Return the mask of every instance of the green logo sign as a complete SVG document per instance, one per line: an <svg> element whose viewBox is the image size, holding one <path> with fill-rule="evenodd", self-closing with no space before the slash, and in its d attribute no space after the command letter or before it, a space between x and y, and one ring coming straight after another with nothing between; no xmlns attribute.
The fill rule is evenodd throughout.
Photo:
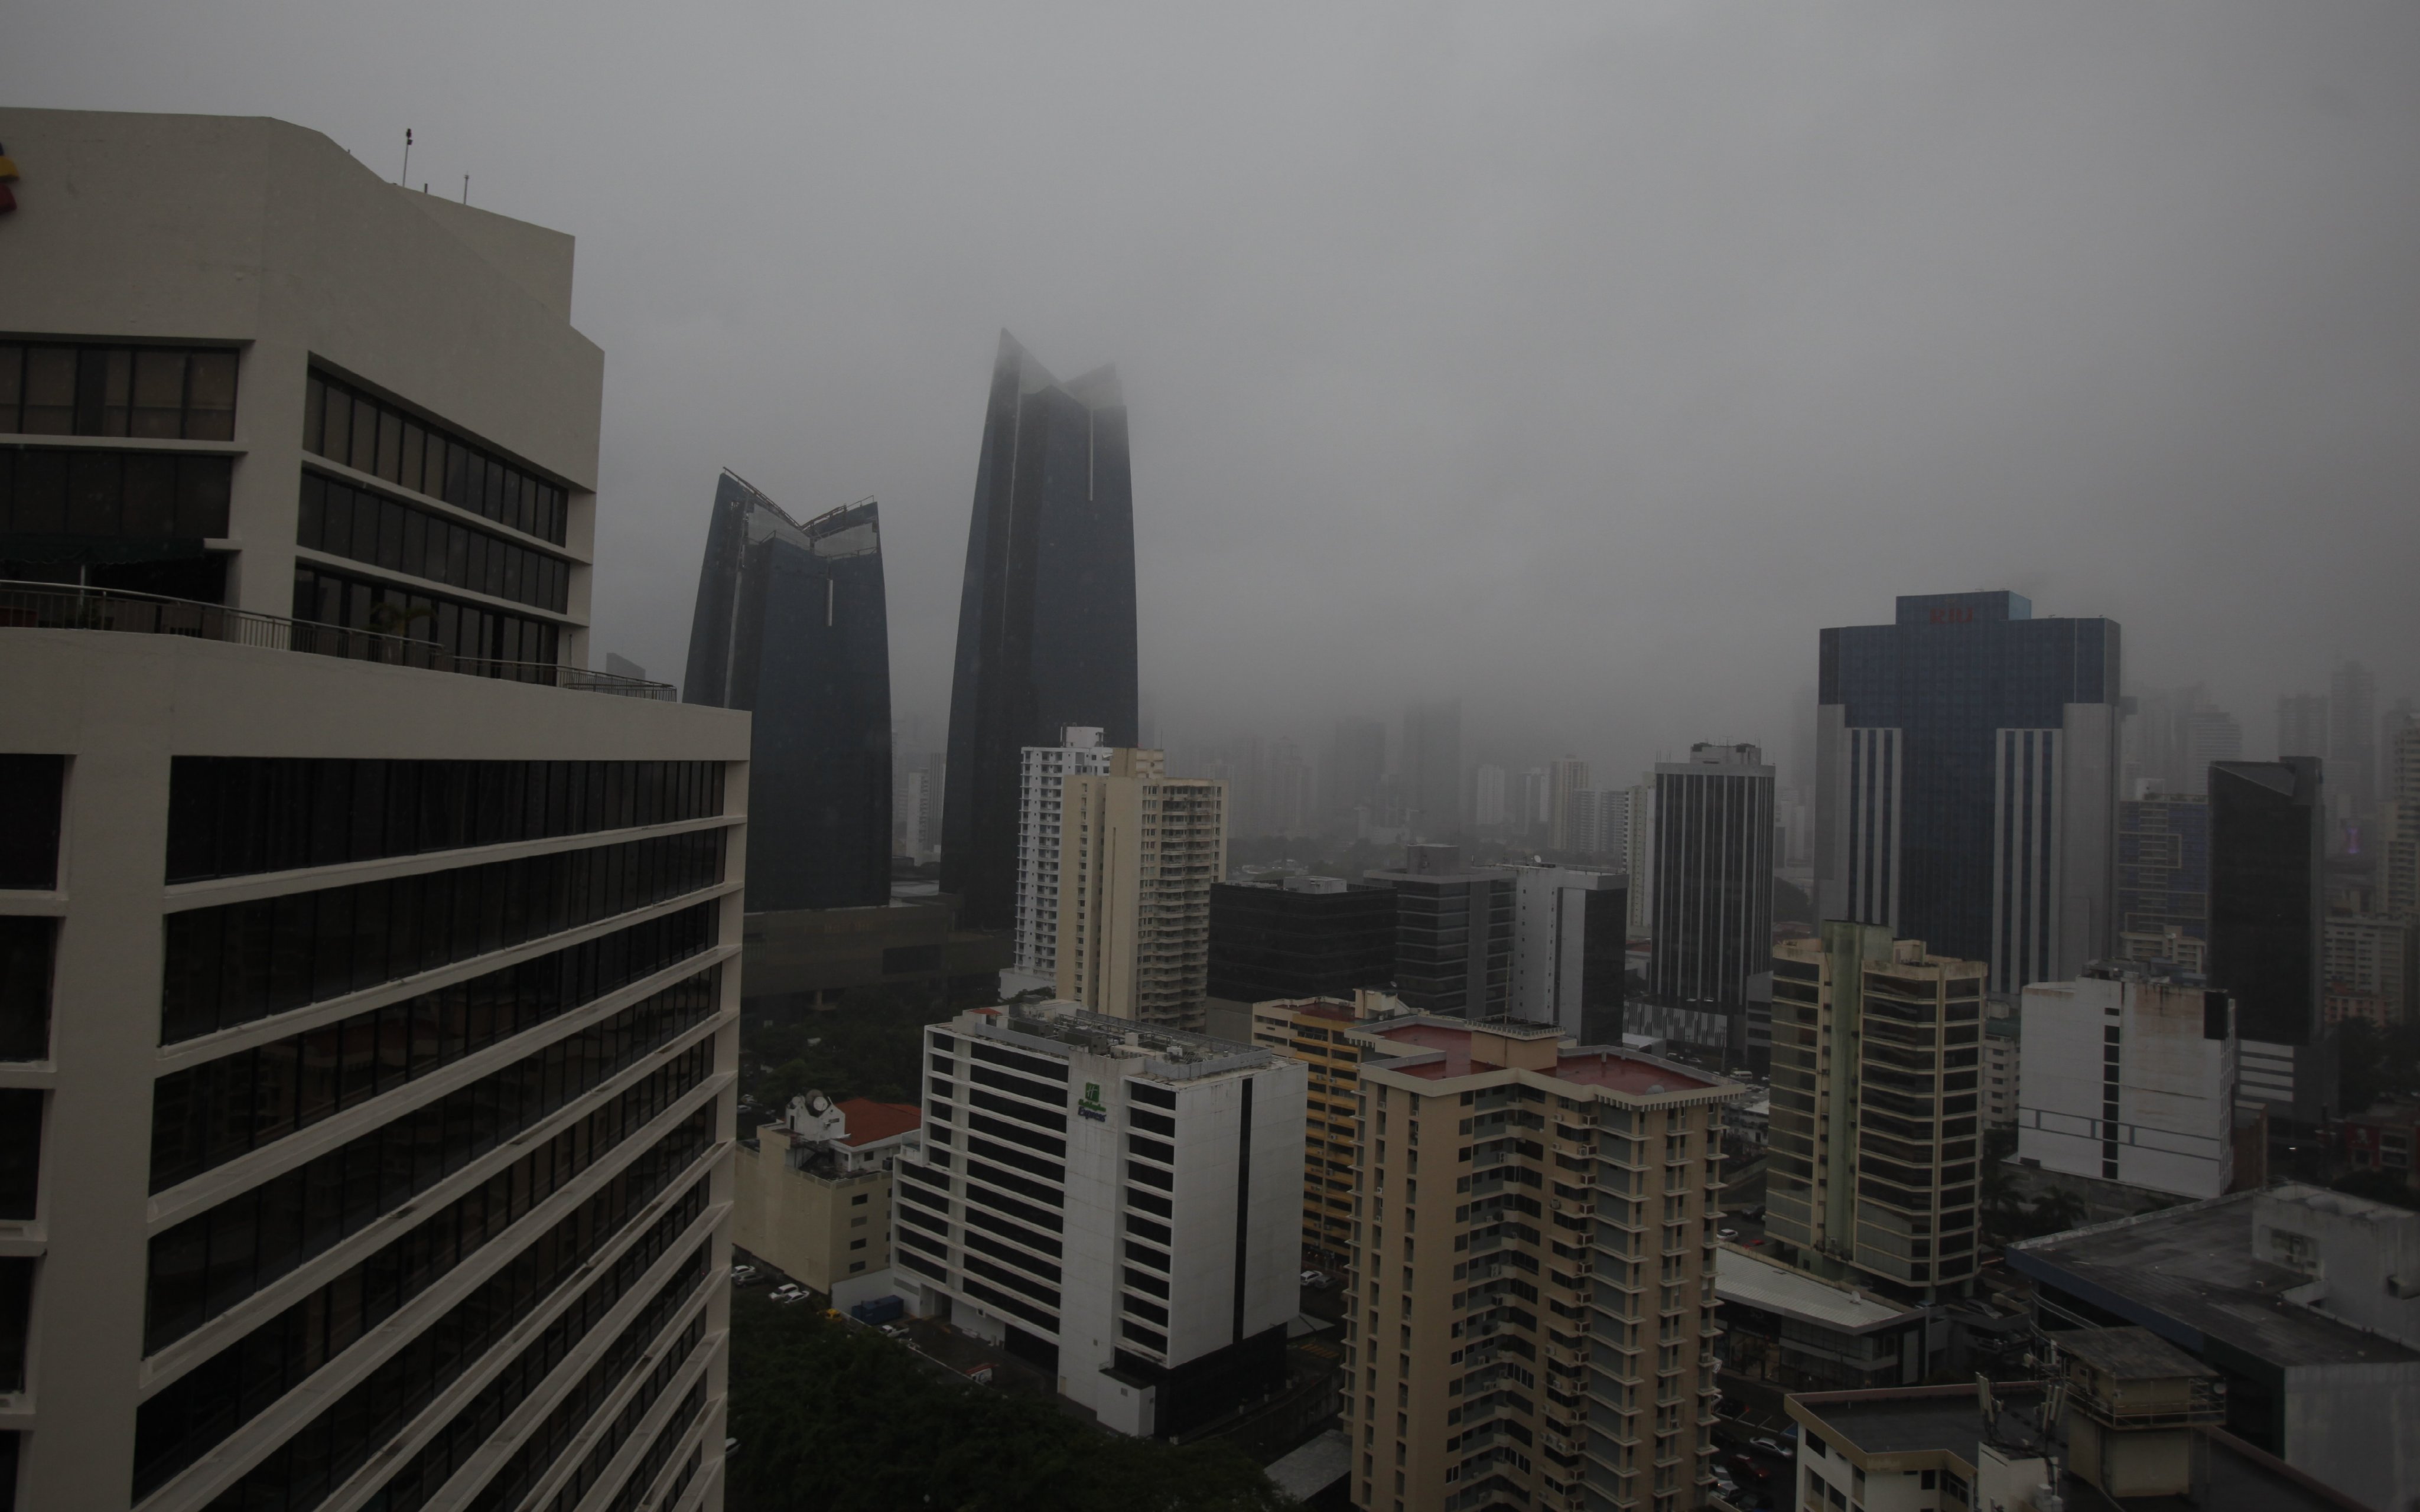
<svg viewBox="0 0 2420 1512"><path fill-rule="evenodd" d="M1087 1082L1084 1086L1084 1092L1078 1103L1078 1110L1079 1117L1106 1122L1106 1107L1101 1099L1099 1084Z"/></svg>

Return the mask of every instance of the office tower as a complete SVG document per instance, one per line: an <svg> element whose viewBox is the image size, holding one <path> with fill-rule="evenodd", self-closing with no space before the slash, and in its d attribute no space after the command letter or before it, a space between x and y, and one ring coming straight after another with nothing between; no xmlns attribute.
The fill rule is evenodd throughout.
<svg viewBox="0 0 2420 1512"><path fill-rule="evenodd" d="M1332 1264L1349 1264L1353 1257L1357 1165L1358 1068L1368 1038L1357 1030L1364 1021L1390 1016L1398 1001L1380 992L1363 988L1342 995L1280 998L1250 1003L1245 1011L1251 1042L1303 1063L1307 1078L1301 1235L1305 1249Z"/></svg>
<svg viewBox="0 0 2420 1512"><path fill-rule="evenodd" d="M2117 845L2117 903L2119 954L2130 959L2171 959L2185 969L2201 970L2209 938L2210 809L2207 796L2156 795L2118 805ZM2172 956L2171 937L2192 942L2191 960Z"/></svg>
<svg viewBox="0 0 2420 1512"><path fill-rule="evenodd" d="M1592 853L1618 862L1626 856L1632 795L1629 789L1605 789L1595 792L1593 804L1595 825L1595 834Z"/></svg>
<svg viewBox="0 0 2420 1512"><path fill-rule="evenodd" d="M1366 872L1368 882L1393 890L1396 907L1395 985L1405 1005L1416 1011L1478 1019L1504 1016L1511 1001L1514 894L1512 872L1501 867L1465 867L1459 846L1407 844L1404 868Z"/></svg>
<svg viewBox="0 0 2420 1512"><path fill-rule="evenodd" d="M906 773L904 783L902 854L920 864L931 862L938 855L939 837L939 804L942 769L938 760L932 766L914 768Z"/></svg>
<svg viewBox="0 0 2420 1512"><path fill-rule="evenodd" d="M2278 702L2276 748L2279 760L2295 756L2328 757L2332 727L2329 715L2329 698L2325 695L2297 694L2282 696Z"/></svg>
<svg viewBox="0 0 2420 1512"><path fill-rule="evenodd" d="M1388 985L1395 976L1396 899L1391 889L1350 884L1335 877L1290 876L1275 882L1214 885L1209 890L1208 995L1214 1008L1239 1013L1253 1004L1278 998L1350 997L1355 989ZM1241 1016L1231 1026L1241 1032Z"/></svg>
<svg viewBox="0 0 2420 1512"><path fill-rule="evenodd" d="M803 524L728 469L718 481L696 596L683 698L689 703L752 711L752 844L748 860L747 899L751 913L881 905L889 899L892 776L890 667L878 507L872 500L828 512Z"/></svg>
<svg viewBox="0 0 2420 1512"><path fill-rule="evenodd" d="M1772 939L1774 774L1756 745L1693 745L1689 762L1658 764L1654 924L1648 993L1661 1004L1719 1012L1733 1019L1732 1050L1747 1050L1746 1007L1754 981L1771 969Z"/></svg>
<svg viewBox="0 0 2420 1512"><path fill-rule="evenodd" d="M1404 715L1403 772L1407 827L1414 838L1436 841L1459 841L1464 824L1464 784L1462 765L1461 708L1459 700L1448 700L1431 704L1412 704Z"/></svg>
<svg viewBox="0 0 2420 1512"><path fill-rule="evenodd" d="M1979 1041L1986 964L1929 954L1922 941L1896 940L1882 927L1826 920L1818 939L1782 941L1775 948L1772 1066L1773 1107L1767 1188L1767 1233L1783 1259L1829 1278L1874 1277L1932 1300L1964 1290L1977 1268Z"/></svg>
<svg viewBox="0 0 2420 1512"><path fill-rule="evenodd" d="M1021 979L1016 987L1044 986L1056 993L1063 805L1065 779L1072 775L1103 775L1110 770L1110 748L1101 744L1102 731L1096 727L1068 727L1056 746L1025 748L1021 754L1018 870L1013 971Z"/></svg>
<svg viewBox="0 0 2420 1512"><path fill-rule="evenodd" d="M1628 789L1628 800L1625 808L1624 869L1628 876L1629 935L1634 940L1652 939L1656 882L1655 793L1652 772L1642 782Z"/></svg>
<svg viewBox="0 0 2420 1512"><path fill-rule="evenodd" d="M1590 786L1589 763L1575 757L1566 757L1547 764L1547 788L1546 845L1551 850L1567 851L1574 847L1573 838L1577 819L1577 795Z"/></svg>
<svg viewBox="0 0 2420 1512"><path fill-rule="evenodd" d="M1549 832L1552 805L1552 781L1550 769L1546 767L1525 768L1519 775L1518 811L1514 819L1517 832L1543 844Z"/></svg>
<svg viewBox="0 0 2420 1512"><path fill-rule="evenodd" d="M2408 723L2393 731L2388 743L2390 805L2384 828L2386 839L2385 874L2382 890L2387 913L2406 918L2420 914L2420 723Z"/></svg>
<svg viewBox="0 0 2420 1512"><path fill-rule="evenodd" d="M2226 993L2161 980L2137 965L2101 965L2072 982L2028 984L2022 997L2023 1036L2018 1159L2052 1172L2118 1182L2199 1200L2223 1196L2233 1182L2232 1137L2238 1050Z"/></svg>
<svg viewBox="0 0 2420 1512"><path fill-rule="evenodd" d="M1476 767L1474 781L1474 823L1492 831L1499 831L1511 822L1512 811L1508 796L1508 772L1503 766L1488 764Z"/></svg>
<svg viewBox="0 0 2420 1512"><path fill-rule="evenodd" d="M1321 777L1323 808L1329 820L1351 823L1359 810L1374 810L1387 766L1387 733L1384 724L1371 719L1348 718L1337 721L1324 756Z"/></svg>
<svg viewBox="0 0 2420 1512"><path fill-rule="evenodd" d="M921 1106L853 1098L838 1102L816 1093L795 1095L780 1115L757 1126L754 1138L735 1147L733 1244L841 1308L893 1293L891 1245L893 1165L901 1151L918 1147L923 1137Z"/></svg>
<svg viewBox="0 0 2420 1512"><path fill-rule="evenodd" d="M0 429L42 440L0 450L14 486L0 558L18 563L67 546L154 576L93 575L231 600L163 599L101 586L12 587L0 624L0 939L12 961L0 1011L0 1436L17 1507L411 1507L545 1500L576 1484L602 1499L721 1505L729 1176L748 739L745 716L679 705L669 687L584 671L603 357L570 323L571 238L394 187L318 134L270 119L0 109L0 140L51 189L7 220Z"/></svg>
<svg viewBox="0 0 2420 1512"><path fill-rule="evenodd" d="M2322 1008L2323 836L2326 824L2321 763L2309 757L2276 763L2219 763L2211 769L2210 982L2232 995L2237 1007L2243 1100L2304 1122L2317 1122L2335 1100L2331 1035L2324 1032Z"/></svg>
<svg viewBox="0 0 2420 1512"><path fill-rule="evenodd" d="M2412 1022L2416 992L2420 992L2420 921L2408 918L2330 915L2322 921L2323 1022L2331 1026L2354 1017L2381 1028L2397 1027Z"/></svg>
<svg viewBox="0 0 2420 1512"><path fill-rule="evenodd" d="M972 1011L924 1030L926 1143L895 1165L893 1261L908 1307L1040 1364L1056 1377L1059 1392L1117 1432L1162 1438L1185 1433L1283 1384L1286 1326L1296 1315L1306 1068L1263 1049L1051 1005Z"/></svg>
<svg viewBox="0 0 2420 1512"><path fill-rule="evenodd" d="M1627 951L1627 900L1624 875L1617 872L1554 866L1518 865L1509 868L1514 882L1512 1016L1529 1022L1556 1025L1584 1043L1608 1044L1621 1042Z"/></svg>
<svg viewBox="0 0 2420 1512"><path fill-rule="evenodd" d="M2214 708L2198 708L2183 716L2180 747L2183 754L2182 793L2203 796L2210 792L2210 768L2214 763L2237 761L2242 757L2243 742L2241 723L2231 715Z"/></svg>
<svg viewBox="0 0 2420 1512"><path fill-rule="evenodd" d="M2332 727L2325 756L2333 788L2355 818L2367 817L2379 798L2375 677L2365 666L2350 659L2340 663L2332 679L2328 704Z"/></svg>
<svg viewBox="0 0 2420 1512"><path fill-rule="evenodd" d="M1103 775L1069 775L1064 781L1059 884L1057 988L1059 997L1109 1016L1184 1029L1201 1028L1207 992L1210 889L1226 872L1225 786L1215 780L1167 779L1160 752L1118 748Z"/></svg>
<svg viewBox="0 0 2420 1512"><path fill-rule="evenodd" d="M1900 937L1921 938L1947 957L1989 962L1993 992L2013 993L2030 980L2072 979L2086 962L2107 954L2111 940L2119 697L2119 626L2105 618L2036 619L2024 596L2006 592L1900 596L1893 624L1822 631L1816 917L1880 925Z"/></svg>
<svg viewBox="0 0 2420 1512"><path fill-rule="evenodd" d="M1741 1093L1736 1085L1650 1057L1616 1049L1566 1047L1553 1026L1414 1019L1372 1026L1360 1069L1360 1242L1347 1310L1345 1424L1352 1444L1352 1504L1419 1512L1496 1505L1651 1509L1696 1508L1710 1488L1718 1361L1714 1351L1716 1190L1722 1105Z"/></svg>
<svg viewBox="0 0 2420 1512"><path fill-rule="evenodd" d="M970 528L951 701L941 890L960 898L968 925L1007 932L1015 923L1019 754L1024 747L1053 743L1063 726L1099 726L1110 747L1136 747L1138 716L1135 579L1126 412L1112 367L1061 384L1003 331L987 405Z"/></svg>

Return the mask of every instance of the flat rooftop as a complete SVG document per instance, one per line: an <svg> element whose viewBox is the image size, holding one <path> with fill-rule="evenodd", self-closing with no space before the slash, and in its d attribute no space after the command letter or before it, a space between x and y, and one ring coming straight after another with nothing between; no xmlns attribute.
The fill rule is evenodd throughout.
<svg viewBox="0 0 2420 1512"><path fill-rule="evenodd" d="M1731 1245L1717 1247L1715 1288L1718 1301L1742 1304L1839 1332L1856 1334L1923 1314L1924 1307L1900 1307L1861 1290L1838 1286Z"/></svg>
<svg viewBox="0 0 2420 1512"><path fill-rule="evenodd" d="M1650 1057L1617 1049L1587 1047L1562 1050L1553 1067L1535 1070L1562 1081L1638 1096L1711 1091L1726 1084ZM1435 1052L1436 1058L1393 1067L1405 1074L1431 1080L1442 1080L1507 1068L1497 1062L1474 1057L1474 1042L1492 1026L1425 1022L1373 1030L1374 1037L1404 1048L1406 1053ZM1518 1026L1539 1031L1532 1039L1555 1032L1552 1026Z"/></svg>
<svg viewBox="0 0 2420 1512"><path fill-rule="evenodd" d="M2419 1352L2286 1300L2283 1293L2310 1280L2296 1271L2257 1258L2253 1247L2254 1193L2245 1193L2013 1245L2006 1253L2010 1268L2201 1354L2212 1338L2283 1367L2420 1362Z"/></svg>
<svg viewBox="0 0 2420 1512"><path fill-rule="evenodd" d="M1794 1409L1869 1454L1947 1452L1977 1466L1987 1427L1973 1386L1955 1386L1795 1396L1789 1399ZM2194 1498L2168 1496L2110 1498L2073 1474L2063 1474L2059 1488L2069 1512L2370 1512L2363 1504L2330 1489L2224 1432L2199 1428L2208 1445L2207 1473ZM1994 1388L1999 1409L1989 1435L2005 1452L2021 1458L2043 1453L2039 1413L2041 1387L2037 1384L2002 1384ZM2065 1444L2051 1445L2065 1461Z"/></svg>

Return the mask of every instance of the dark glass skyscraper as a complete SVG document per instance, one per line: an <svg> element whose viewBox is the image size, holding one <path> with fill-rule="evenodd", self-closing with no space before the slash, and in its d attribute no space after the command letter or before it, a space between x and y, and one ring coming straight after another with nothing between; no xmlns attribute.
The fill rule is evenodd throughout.
<svg viewBox="0 0 2420 1512"><path fill-rule="evenodd" d="M883 904L888 901L891 842L891 713L886 606L877 505L871 501L836 509L801 525L752 486L726 470L718 486L696 601L683 698L690 702L753 711L749 784L753 826L747 859L746 907L750 913Z"/></svg>
<svg viewBox="0 0 2420 1512"><path fill-rule="evenodd" d="M1685 763L1660 763L1655 769L1654 905L1648 989L1657 1004L1721 1013L1730 1023L1731 1050L1745 1054L1751 1045L1747 1011L1751 984L1772 969L1775 774L1756 746L1699 744Z"/></svg>
<svg viewBox="0 0 2420 1512"><path fill-rule="evenodd" d="M2275 763L2220 762L2210 767L2210 976L2212 985L2233 992L2237 1002L2239 1032L2243 1039L2295 1045L2309 1044L2320 1025L2325 813L2319 760L2294 756Z"/></svg>
<svg viewBox="0 0 2420 1512"><path fill-rule="evenodd" d="M1003 331L988 403L973 501L957 638L943 817L942 889L960 898L964 924L1003 931L1014 927L1021 749L1057 744L1064 726L1099 727L1108 747L1132 747L1138 740L1138 687L1132 503L1125 411L1113 368L1106 367L1062 384Z"/></svg>
<svg viewBox="0 0 2420 1512"><path fill-rule="evenodd" d="M1816 903L1822 918L1884 925L1943 957L1990 962L1990 991L2013 994L2030 981L2068 980L2108 950L2114 929L2113 837L2118 731L2119 627L2107 618L2034 619L2028 600L2011 592L1900 596L1893 625L1823 629L1821 641Z"/></svg>

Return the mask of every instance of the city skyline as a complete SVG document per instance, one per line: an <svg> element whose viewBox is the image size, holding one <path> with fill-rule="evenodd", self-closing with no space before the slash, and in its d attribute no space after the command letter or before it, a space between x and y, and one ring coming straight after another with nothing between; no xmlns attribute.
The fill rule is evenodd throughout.
<svg viewBox="0 0 2420 1512"><path fill-rule="evenodd" d="M873 494L884 500L898 707L938 717L945 704L970 486L978 462L970 392L1003 322L1072 370L1114 355L1145 427L1138 488L1141 679L1170 721L1316 735L1350 709L1391 718L1411 700L1462 696L1466 746L1505 719L1627 777L1699 740L1754 741L1787 757L1789 703L1814 673L1804 627L1854 622L1900 587L2012 589L2129 625L2132 687L2208 683L2263 756L2277 696L2323 689L2340 658L2372 666L2381 709L2420 687L2420 603L2395 584L2420 544L2405 394L2420 378L2420 304L2397 275L2420 251L2420 210L2366 187L2420 151L2420 128L2393 105L2420 61L2420 15L2374 9L2280 26L2240 6L2164 18L2060 6L1923 18L1855 4L1785 28L1734 11L1593 12L1473 27L1474 47L1432 45L1420 16L1309 23L1272 54L1264 12L1098 32L1055 13L936 37L902 17L861 15L829 38L807 20L708 9L678 37L596 11L581 70L526 69L561 41L538 16L482 17L475 62L443 50L451 0L380 39L380 67L334 74L301 63L351 24L329 16L316 43L261 17L150 16L132 37L80 8L34 7L0 64L7 97L44 104L275 116L327 133L384 178L398 177L409 125L414 186L580 236L579 326L615 358L605 397L594 640L664 675L684 664L700 478L727 464L804 516ZM993 171L966 144L1006 117L1073 141L1119 119L1116 150ZM632 180L680 186L681 215L613 212ZM806 69L781 89L733 88L732 58ZM21 156L20 216L43 213L47 170ZM661 101L633 133L618 99ZM1808 187L1836 167L1853 181L1835 198ZM2038 84L2054 76L2066 106L2046 118ZM691 278L705 224L721 259ZM1669 173L1695 152L1723 171ZM871 118L914 123L868 142Z"/></svg>

